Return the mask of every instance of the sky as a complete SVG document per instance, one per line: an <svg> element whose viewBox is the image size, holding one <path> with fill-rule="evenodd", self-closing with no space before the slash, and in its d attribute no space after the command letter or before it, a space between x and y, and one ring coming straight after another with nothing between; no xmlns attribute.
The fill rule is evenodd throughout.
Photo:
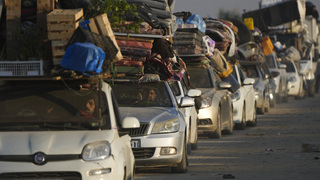
<svg viewBox="0 0 320 180"><path fill-rule="evenodd" d="M256 10L259 8L259 4L260 0L175 0L175 3L174 12L188 11L192 13L193 14L197 14L203 17L207 17L218 18L218 15L219 9L223 9L226 11L234 11L240 14L240 16L243 12L243 10L250 11ZM320 0L306 0L312 2L316 7L320 15Z"/></svg>

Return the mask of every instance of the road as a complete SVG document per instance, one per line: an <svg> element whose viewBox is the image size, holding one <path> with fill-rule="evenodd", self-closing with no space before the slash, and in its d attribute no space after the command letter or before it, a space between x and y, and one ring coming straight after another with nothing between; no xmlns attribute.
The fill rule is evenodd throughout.
<svg viewBox="0 0 320 180"><path fill-rule="evenodd" d="M256 127L248 127L244 130L234 130L233 135L225 135L220 139L209 139L205 137L199 137L199 147L188 156L189 160L189 165L188 172L184 174L171 173L169 168L153 169L137 169L135 179L140 180L150 179L155 180L161 179L172 180L204 180L208 179L213 180L218 180L232 178L239 180L320 180L320 113L320 94L315 94L314 98L308 97L302 100L296 100L290 97L288 103L276 104L275 108L270 109L270 112L263 115L258 115L258 123ZM312 146L314 149L307 149Z"/></svg>

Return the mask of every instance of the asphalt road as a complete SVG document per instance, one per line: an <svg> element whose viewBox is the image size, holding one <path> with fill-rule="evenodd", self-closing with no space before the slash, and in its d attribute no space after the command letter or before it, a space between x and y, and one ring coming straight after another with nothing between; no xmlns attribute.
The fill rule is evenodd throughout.
<svg viewBox="0 0 320 180"><path fill-rule="evenodd" d="M225 135L220 139L209 139L205 137L199 137L199 144L198 149L193 151L189 157L189 163L188 172L184 174L171 173L169 168L145 169L137 169L135 179L140 180L148 179L185 180L189 179L202 180L210 179L211 180L227 179L252 180L320 180L320 94L315 94L315 96L300 100L290 98L288 103L278 104L264 115L258 115L258 123L256 127L248 127L244 130L234 130L233 135Z"/></svg>

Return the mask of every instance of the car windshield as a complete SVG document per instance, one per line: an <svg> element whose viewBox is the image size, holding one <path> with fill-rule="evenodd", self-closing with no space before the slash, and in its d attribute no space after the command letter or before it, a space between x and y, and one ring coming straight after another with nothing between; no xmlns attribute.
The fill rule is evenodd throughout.
<svg viewBox="0 0 320 180"><path fill-rule="evenodd" d="M9 82L0 88L1 97L0 98L0 127L1 131L27 131L60 130L89 130L110 129L110 121L108 109L106 101L106 95L95 88L88 87L88 81L84 82L74 81L45 81L15 81Z"/></svg>
<svg viewBox="0 0 320 180"><path fill-rule="evenodd" d="M276 62L274 58L275 58L273 54L269 54L271 55L265 56L265 59L268 67L271 68L276 68L276 66L275 62Z"/></svg>
<svg viewBox="0 0 320 180"><path fill-rule="evenodd" d="M152 106L163 107L173 107L172 101L169 94L168 90L164 82L151 82L149 83L115 83L112 87L118 103L119 107L148 107Z"/></svg>
<svg viewBox="0 0 320 180"><path fill-rule="evenodd" d="M247 77L252 78L259 78L259 73L255 65L247 65L245 66L244 66Z"/></svg>
<svg viewBox="0 0 320 180"><path fill-rule="evenodd" d="M286 64L286 71L289 72L295 72L294 64L292 62L288 62L284 61L280 63Z"/></svg>
<svg viewBox="0 0 320 180"><path fill-rule="evenodd" d="M211 88L215 87L213 85L209 71L209 69L204 68L188 67L188 71L190 76L191 85L192 83L195 88Z"/></svg>

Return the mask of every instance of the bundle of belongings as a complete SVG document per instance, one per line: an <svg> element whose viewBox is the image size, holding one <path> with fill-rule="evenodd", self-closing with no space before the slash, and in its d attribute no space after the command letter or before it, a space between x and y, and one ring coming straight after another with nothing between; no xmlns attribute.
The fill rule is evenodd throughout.
<svg viewBox="0 0 320 180"><path fill-rule="evenodd" d="M184 54L203 54L203 45L204 47L203 40L203 36L205 36L205 29L206 27L204 22L200 16L196 14L191 16L187 19L185 23L180 19L182 24L179 24L177 29L173 37L173 47L177 53L181 55Z"/></svg>
<svg viewBox="0 0 320 180"><path fill-rule="evenodd" d="M175 0L125 0L130 4L135 4L137 8L137 11L140 17L146 21L152 28L158 29L162 29L164 30L166 35L172 35L176 29L176 17L173 15L175 3Z"/></svg>

